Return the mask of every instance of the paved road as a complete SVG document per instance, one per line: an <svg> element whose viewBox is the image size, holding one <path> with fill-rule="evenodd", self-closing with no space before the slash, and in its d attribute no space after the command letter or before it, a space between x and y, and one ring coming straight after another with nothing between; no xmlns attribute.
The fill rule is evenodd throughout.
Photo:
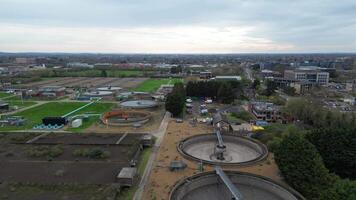
<svg viewBox="0 0 356 200"><path fill-rule="evenodd" d="M168 112L167 111L164 117L158 130L151 133L151 134L157 138L155 143L150 157L147 163L144 173L138 186L138 188L135 194L133 199L136 200L142 200L143 196L144 189L148 182L149 177L152 169L153 168L153 164L156 159L158 152L160 146L166 132L170 118L170 113Z"/></svg>
<svg viewBox="0 0 356 200"><path fill-rule="evenodd" d="M245 72L247 76L247 78L253 82L254 80L253 75L251 69L247 66L244 67L245 71Z"/></svg>

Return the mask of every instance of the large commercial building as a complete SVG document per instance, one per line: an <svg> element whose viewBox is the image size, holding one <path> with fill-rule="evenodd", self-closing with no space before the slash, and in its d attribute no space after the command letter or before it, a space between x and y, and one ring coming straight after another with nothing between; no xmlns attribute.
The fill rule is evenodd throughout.
<svg viewBox="0 0 356 200"><path fill-rule="evenodd" d="M284 74L284 78L294 80L301 81L305 81L322 85L327 85L329 82L329 72L324 72L317 68L312 68L308 67L310 68L298 68L294 70L285 70Z"/></svg>

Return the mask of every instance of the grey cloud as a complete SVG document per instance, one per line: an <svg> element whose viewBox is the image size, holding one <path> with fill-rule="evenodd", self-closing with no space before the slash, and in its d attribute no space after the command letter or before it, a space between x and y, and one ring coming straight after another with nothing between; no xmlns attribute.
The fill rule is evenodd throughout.
<svg viewBox="0 0 356 200"><path fill-rule="evenodd" d="M342 43L346 46L352 44L356 39L356 0L297 0L293 1L281 0L65 0L57 1L35 0L2 0L0 8L0 23L23 24L45 26L116 28L145 27L167 27L181 25L199 25L216 27L220 31L226 31L224 27L239 26L248 26L255 27L250 36L268 39L278 43L286 43L301 47L321 45L324 49L326 43L330 48L338 46Z"/></svg>

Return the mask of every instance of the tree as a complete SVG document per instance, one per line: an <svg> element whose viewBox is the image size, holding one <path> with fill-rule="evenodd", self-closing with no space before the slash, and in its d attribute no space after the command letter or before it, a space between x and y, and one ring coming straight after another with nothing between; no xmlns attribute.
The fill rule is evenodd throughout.
<svg viewBox="0 0 356 200"><path fill-rule="evenodd" d="M183 83L175 83L172 92L167 95L166 104L165 106L167 111L171 112L174 117L179 116L182 112L183 110L186 97L186 92Z"/></svg>
<svg viewBox="0 0 356 200"><path fill-rule="evenodd" d="M221 100L222 103L228 104L233 102L234 100L234 94L232 89L230 85L230 84L223 82L220 86L220 88L219 88L217 96L219 100Z"/></svg>
<svg viewBox="0 0 356 200"><path fill-rule="evenodd" d="M255 79L252 84L252 88L254 89L258 89L258 88L260 85L260 80L259 79Z"/></svg>
<svg viewBox="0 0 356 200"><path fill-rule="evenodd" d="M317 148L323 159L327 168L333 172L339 175L344 178L351 178L355 179L356 177L356 129L338 129L331 128L327 129L318 129L313 131L307 135L307 139Z"/></svg>
<svg viewBox="0 0 356 200"><path fill-rule="evenodd" d="M176 66L178 67L171 67L170 72L173 74L182 73L183 69L181 65Z"/></svg>
<svg viewBox="0 0 356 200"><path fill-rule="evenodd" d="M288 94L287 95L293 96L297 93L296 92L295 88L288 86L287 86L283 88L284 93Z"/></svg>
<svg viewBox="0 0 356 200"><path fill-rule="evenodd" d="M182 104L182 97L179 93L175 92L171 92L173 93L168 94L166 101L165 107L167 111L168 111L173 114L172 115L176 117L180 115L182 113L184 105L184 101Z"/></svg>
<svg viewBox="0 0 356 200"><path fill-rule="evenodd" d="M265 92L266 96L270 96L275 93L275 91L277 88L274 82L270 80L267 80L266 83L266 88Z"/></svg>
<svg viewBox="0 0 356 200"><path fill-rule="evenodd" d="M285 178L289 184L304 195L308 199L315 200L320 199L321 194L323 190L329 188L335 179L335 177L331 175L326 167L325 167L322 159L316 148L307 140L299 134L292 134L285 137L275 151L275 160L278 165L280 170Z"/></svg>
<svg viewBox="0 0 356 200"><path fill-rule="evenodd" d="M355 181L345 180L339 180L332 187L328 189L323 192L320 199L331 200L355 200L356 198L356 183Z"/></svg>
<svg viewBox="0 0 356 200"><path fill-rule="evenodd" d="M106 70L101 70L101 77L107 77L107 74Z"/></svg>

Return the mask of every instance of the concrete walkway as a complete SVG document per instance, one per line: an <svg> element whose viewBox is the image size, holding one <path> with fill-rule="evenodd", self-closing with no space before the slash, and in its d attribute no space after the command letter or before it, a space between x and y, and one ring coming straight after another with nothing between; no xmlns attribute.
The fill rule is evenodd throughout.
<svg viewBox="0 0 356 200"><path fill-rule="evenodd" d="M153 167L153 164L156 159L158 152L159 148L164 137L170 120L170 115L172 115L168 112L166 112L164 117L158 130L151 133L152 135L156 137L156 141L153 147L151 155L148 161L144 172L135 194L133 198L133 200L142 200L143 196L144 189L148 181L151 171Z"/></svg>

